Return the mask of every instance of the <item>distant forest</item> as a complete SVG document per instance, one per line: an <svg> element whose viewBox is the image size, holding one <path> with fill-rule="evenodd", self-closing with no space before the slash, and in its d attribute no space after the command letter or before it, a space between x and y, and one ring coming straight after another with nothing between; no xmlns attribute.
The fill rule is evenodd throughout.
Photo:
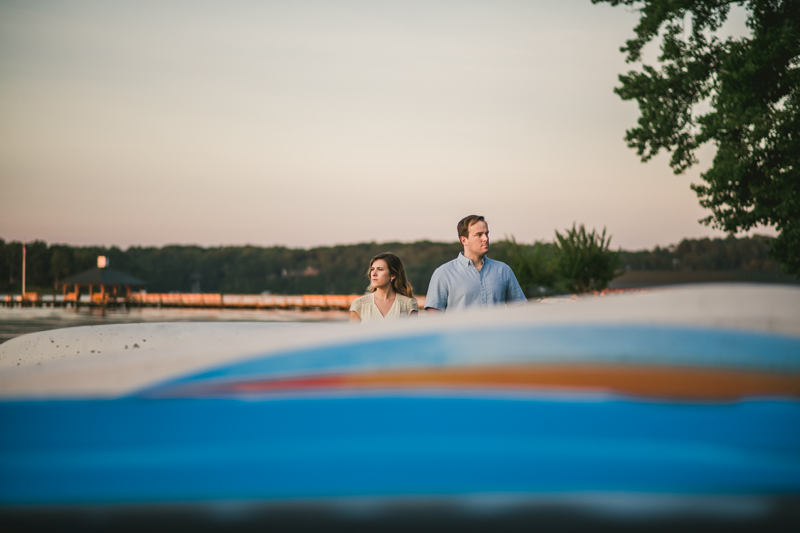
<svg viewBox="0 0 800 533"><path fill-rule="evenodd" d="M55 282L95 266L98 254L109 257L111 267L147 281L147 292L178 292L257 293L268 291L279 294L362 294L368 283L366 275L369 260L380 252L392 251L402 259L415 292L425 295L433 269L455 257L462 248L459 244L423 241L412 243L368 243L306 249L246 246L204 248L196 246L134 247L123 250L117 247L76 247L35 241L27 244L26 286L29 291L53 292ZM780 271L779 264L767 258L771 238L759 236L738 238L732 236L721 239L685 239L677 245L641 251L619 251L621 270L735 270ZM0 238L0 293L17 293L21 288L22 246L20 242L6 242ZM508 262L509 244L502 241L493 243L490 257Z"/></svg>

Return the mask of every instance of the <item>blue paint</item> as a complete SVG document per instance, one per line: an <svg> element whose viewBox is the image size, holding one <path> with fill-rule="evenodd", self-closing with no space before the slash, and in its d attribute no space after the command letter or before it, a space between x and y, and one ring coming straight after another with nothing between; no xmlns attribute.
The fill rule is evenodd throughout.
<svg viewBox="0 0 800 533"><path fill-rule="evenodd" d="M451 366L487 364L562 363L602 363L722 368L790 373L800 373L800 338L771 334L719 329L657 326L615 325L571 325L543 327L522 326L436 333L358 342L261 356L240 363L224 366L185 377L142 391L142 395L160 395L176 385L192 383L292 376L307 374L376 370L398 368Z"/></svg>
<svg viewBox="0 0 800 533"><path fill-rule="evenodd" d="M341 391L314 398L314 391L294 396L253 397L249 399L164 399L184 387L226 381L417 367L542 363L603 363L713 368L800 373L800 339L786 336L704 328L613 325L537 327L517 326L407 336L265 355L151 387L132 397L113 400L0 402L0 506L132 502L171 502L246 499L269 500L382 495L450 495L603 491L651 493L775 495L800 493L800 401L752 398L730 403L687 403L578 395L553 397L511 396L509 391L432 390L401 393L388 390L371 391L369 396Z"/></svg>
<svg viewBox="0 0 800 533"><path fill-rule="evenodd" d="M302 498L368 495L442 495L501 492L620 491L705 494L783 494L800 492L800 401L752 400L726 404L692 404L615 400L603 401L567 400L418 397L383 397L254 401L185 399L170 400L126 399L104 401L0 402L0 505L31 504Z"/></svg>

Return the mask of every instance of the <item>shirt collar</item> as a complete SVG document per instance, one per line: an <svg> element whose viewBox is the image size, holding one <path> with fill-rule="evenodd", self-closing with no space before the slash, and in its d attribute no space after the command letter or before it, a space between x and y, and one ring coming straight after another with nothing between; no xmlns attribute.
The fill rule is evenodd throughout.
<svg viewBox="0 0 800 533"><path fill-rule="evenodd" d="M460 263L466 266L470 266L470 265L474 266L472 261L468 258L465 256L463 252L459 252L459 255L457 259ZM483 261L482 265L486 265L487 262L489 258L485 255Z"/></svg>

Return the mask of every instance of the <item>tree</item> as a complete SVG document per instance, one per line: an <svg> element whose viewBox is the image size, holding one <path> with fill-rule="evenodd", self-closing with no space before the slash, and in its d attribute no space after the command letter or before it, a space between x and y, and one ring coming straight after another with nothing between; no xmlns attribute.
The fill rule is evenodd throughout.
<svg viewBox="0 0 800 533"><path fill-rule="evenodd" d="M527 296L538 296L542 292L552 292L558 283L557 260L556 256L558 249L551 243L536 242L532 245L518 243L513 235L494 245L494 250L499 249L499 254L493 251L493 257L497 256L500 260L506 262L514 273L521 287Z"/></svg>
<svg viewBox="0 0 800 533"><path fill-rule="evenodd" d="M71 249L65 246L51 246L52 255L51 253L49 276L55 282L56 282L73 274L72 259Z"/></svg>
<svg viewBox="0 0 800 533"><path fill-rule="evenodd" d="M734 233L748 230L759 224L776 227L780 235L771 243L770 255L782 263L787 272L800 275L800 0L591 0L638 8L641 16L633 37L622 49L629 63L640 62L643 47L661 34L660 70L648 65L619 77L622 85L614 90L624 100L637 100L641 114L637 126L627 131L625 141L646 162L663 149L672 153L670 165L677 175L697 162L695 151L705 143L712 142L717 148L712 167L700 176L705 183L692 185L701 205L712 212L700 222ZM750 35L742 38L719 38L716 34L726 20L733 3L745 7Z"/></svg>
<svg viewBox="0 0 800 533"><path fill-rule="evenodd" d="M578 293L605 289L610 281L616 276L616 271L620 260L618 252L610 252L610 236L606 237L606 231L604 227L602 234L597 234L595 230L587 233L582 223L577 229L574 223L572 228L567 230L564 235L556 231L557 249L556 259L560 282L569 292Z"/></svg>

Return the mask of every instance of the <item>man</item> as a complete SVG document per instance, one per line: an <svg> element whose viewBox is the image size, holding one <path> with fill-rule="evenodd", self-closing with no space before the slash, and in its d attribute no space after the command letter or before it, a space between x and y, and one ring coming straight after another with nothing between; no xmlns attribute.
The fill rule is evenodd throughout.
<svg viewBox="0 0 800 533"><path fill-rule="evenodd" d="M486 307L515 302L524 304L527 300L511 268L501 262L490 259L486 255L489 250L489 234L488 225L483 216L471 215L461 220L457 226L458 235L464 249L457 258L437 268L433 274L426 297L425 306L426 311L435 313L447 310L463 309L471 307Z"/></svg>

